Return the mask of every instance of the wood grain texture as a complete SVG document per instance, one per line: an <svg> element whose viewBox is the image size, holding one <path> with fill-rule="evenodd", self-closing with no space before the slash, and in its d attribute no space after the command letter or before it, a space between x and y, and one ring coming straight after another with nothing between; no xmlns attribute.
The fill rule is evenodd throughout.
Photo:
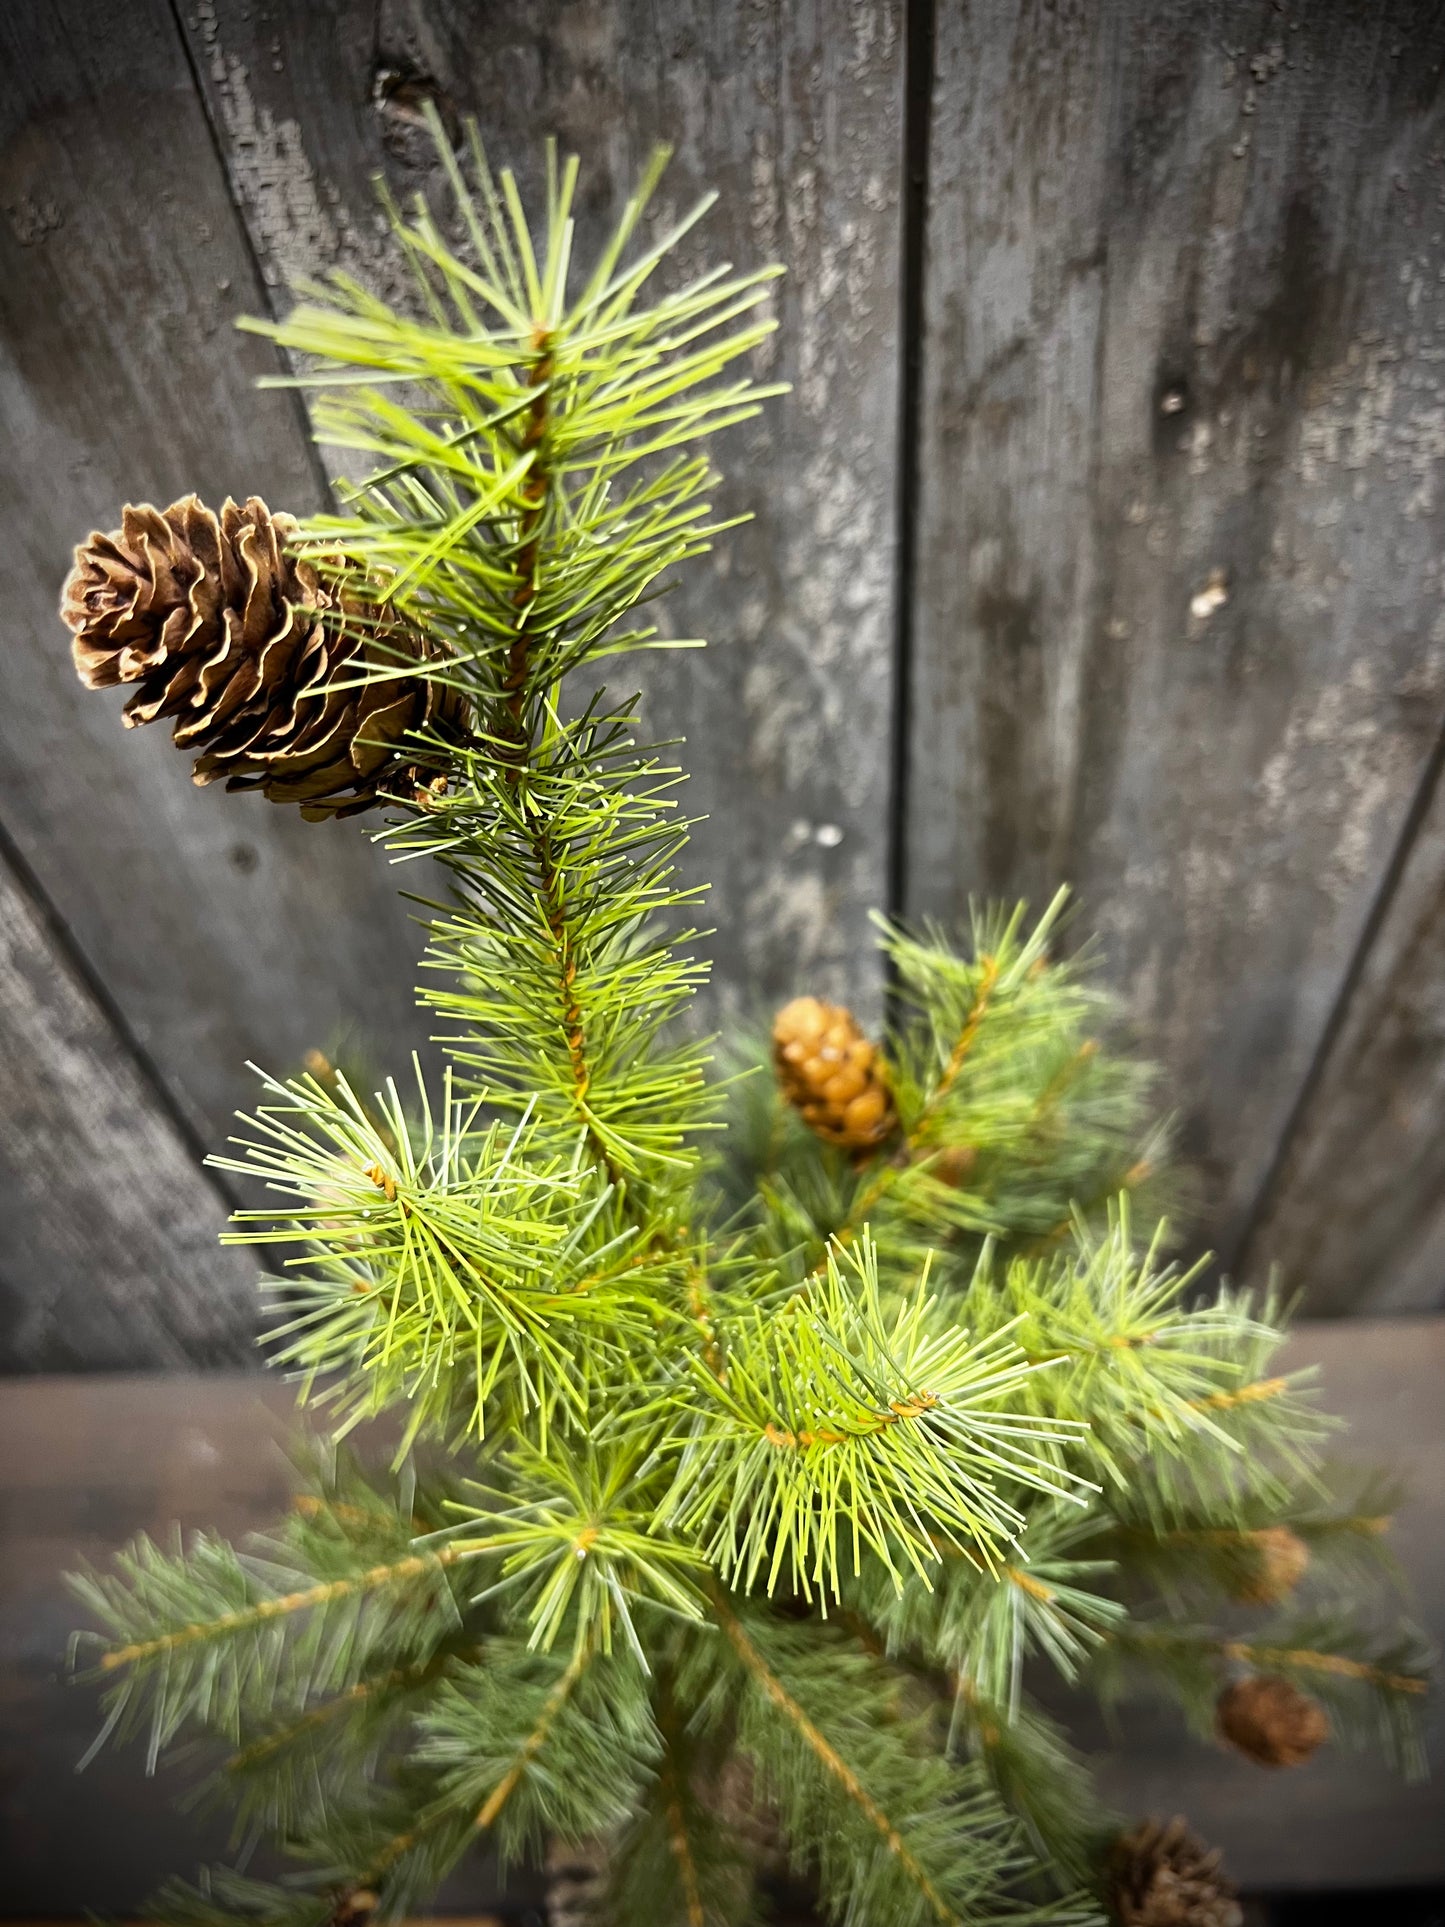
<svg viewBox="0 0 1445 1927"><path fill-rule="evenodd" d="M0 858L0 1230L0 1368L13 1371L108 1370L243 1363L252 1356L258 1319L252 1257L216 1244L227 1213L222 1196L203 1174L188 1143L11 868Z"/></svg>
<svg viewBox="0 0 1445 1927"><path fill-rule="evenodd" d="M1331 1009L1445 706L1441 557L1445 518L1442 276L1445 272L1445 15L1422 0L1286 5L1219 0L1050 6L1030 0L977 0L939 10L926 273L920 525L910 757L907 900L911 910L956 916L971 890L1041 897L1061 877L1076 883L1146 1045L1164 1062L1216 1238L1228 1252L1249 1210Z"/></svg>
<svg viewBox="0 0 1445 1927"><path fill-rule="evenodd" d="M77 1616L58 1579L79 1558L104 1560L120 1537L138 1530L164 1536L176 1523L234 1534L266 1525L285 1505L289 1484L281 1448L289 1400L282 1384L221 1376L47 1379L0 1384L0 1852L8 1908L50 1918L94 1908L126 1914L155 1880L223 1844L169 1809L186 1782L178 1769L146 1782L132 1753L105 1754L77 1782L70 1769L94 1733L94 1699L61 1679L63 1648ZM1223 1844L1235 1876L1257 1890L1441 1881L1445 1876L1445 1740L1438 1705L1433 1715L1434 1780L1406 1788L1376 1765L1327 1751L1303 1770L1273 1775L1188 1738L1176 1714L1129 1708L1122 1743L1075 1705L1066 1715L1096 1755L1105 1794L1126 1814L1187 1812L1206 1836ZM1350 1421L1349 1453L1399 1466L1412 1488L1392 1540L1414 1590L1412 1610L1434 1637L1445 1640L1445 1408L1437 1394L1445 1366L1445 1318L1305 1324L1290 1340L1288 1364L1322 1366L1328 1406ZM495 1873L484 1861L467 1871L442 1904L455 1909L496 1904Z"/></svg>
<svg viewBox="0 0 1445 1927"><path fill-rule="evenodd" d="M235 316L262 307L263 294L189 70L184 45L165 0L131 0L114 8L72 0L25 0L0 9L0 523L5 699L0 721L0 820L197 1135L217 1145L255 1089L247 1057L284 1070L349 1023L400 1068L424 1029L408 995L419 938L395 900L384 866L353 826L312 826L262 800L198 791L162 729L122 732L118 702L80 688L55 608L72 547L94 527L115 527L124 500L261 493L275 505L307 510L318 502L318 473L291 397L254 392L255 377L276 366L269 348L232 332Z"/></svg>
<svg viewBox="0 0 1445 1927"><path fill-rule="evenodd" d="M657 618L675 634L708 636L709 652L609 666L613 687L645 686L648 731L687 737L688 808L708 815L687 862L692 878L709 880L720 1013L805 986L875 1004L879 977L865 915L885 894L898 344L897 271L901 85L900 0L817 0L783 9L734 0L658 8L641 0L507 0L484 11L448 0L337 0L260 10L241 0L192 0L182 8L240 204L269 280L339 264L394 297L406 292L376 212L371 177L379 168L399 195L442 187L407 103L430 92L450 119L475 113L490 154L535 188L546 133L583 160L577 258L586 258L657 140L677 146L659 206L666 215L713 187L722 199L689 248L688 260L786 261L780 335L755 372L795 383L792 395L719 444L721 512L755 514L669 595Z"/></svg>
<svg viewBox="0 0 1445 1927"><path fill-rule="evenodd" d="M1445 970L1445 792L1437 782L1319 1073L1305 1097L1245 1256L1249 1271L1262 1275L1272 1264L1307 1287L1313 1312L1410 1311L1445 1305Z"/></svg>

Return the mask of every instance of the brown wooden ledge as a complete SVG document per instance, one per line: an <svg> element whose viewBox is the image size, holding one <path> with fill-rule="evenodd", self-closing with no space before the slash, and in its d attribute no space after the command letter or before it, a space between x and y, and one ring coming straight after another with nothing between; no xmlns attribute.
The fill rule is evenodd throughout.
<svg viewBox="0 0 1445 1927"><path fill-rule="evenodd" d="M173 1772L147 1783L133 1754L105 1755L78 1779L73 1768L94 1729L93 1700L63 1680L66 1639L77 1617L59 1576L79 1560L100 1561L130 1534L207 1526L231 1535L266 1523L286 1505L290 1476L281 1448L292 1403L286 1385L253 1375L40 1378L0 1381L0 1863L8 1870L2 1914L54 1919L87 1912L137 1913L158 1878L224 1852L224 1837L171 1810L182 1784ZM1438 1700L1433 1713L1434 1780L1403 1787L1377 1763L1325 1753L1298 1771L1273 1775L1189 1740L1168 1710L1129 1710L1119 1739L1090 1719L1079 1735L1096 1754L1105 1796L1129 1813L1188 1814L1199 1831L1224 1847L1234 1876L1251 1890L1425 1884L1445 1877L1445 1741ZM1445 1646L1445 1317L1315 1323L1299 1329L1287 1362L1322 1366L1330 1407L1351 1421L1350 1456L1399 1468L1412 1488L1392 1539L1415 1593L1414 1615ZM442 1896L448 1914L477 1924L499 1898L493 1869L483 1864Z"/></svg>

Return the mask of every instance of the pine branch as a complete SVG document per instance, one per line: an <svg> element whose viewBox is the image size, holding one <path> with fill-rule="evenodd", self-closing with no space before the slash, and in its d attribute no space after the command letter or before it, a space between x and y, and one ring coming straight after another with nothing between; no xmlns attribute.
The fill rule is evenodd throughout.
<svg viewBox="0 0 1445 1927"><path fill-rule="evenodd" d="M550 1833L574 1840L611 1832L626 1821L635 1799L655 1771L659 1742L649 1706L647 1676L629 1661L609 1660L587 1645L576 1645L563 1666L515 1641L492 1643L481 1665L454 1669L421 1719L423 1737L415 1757L439 1775L436 1797L410 1834L390 1842L378 1872L386 1872L414 1851L425 1828L465 1818L473 1835L493 1835L505 1859L536 1849Z"/></svg>
<svg viewBox="0 0 1445 1927"><path fill-rule="evenodd" d="M1422 1697L1430 1688L1425 1673L1404 1673L1346 1655L1287 1645L1271 1645L1235 1640L1223 1640L1215 1643L1213 1650L1225 1659L1241 1661L1257 1668L1320 1674L1380 1687L1387 1692Z"/></svg>
<svg viewBox="0 0 1445 1927"><path fill-rule="evenodd" d="M500 1557L500 1575L486 1596L507 1595L511 1612L528 1627L530 1646L548 1652L564 1634L575 1644L610 1655L619 1632L644 1671L648 1663L635 1618L643 1603L685 1620L701 1617L702 1599L697 1582L707 1563L693 1545L653 1529L659 1481L654 1437L640 1430L627 1437L552 1442L544 1453L519 1442L502 1460L508 1487L503 1494L476 1487L476 1497L457 1502L452 1509L463 1516L457 1544Z"/></svg>
<svg viewBox="0 0 1445 1927"><path fill-rule="evenodd" d="M1018 1408L1031 1367L1003 1332L977 1342L941 1315L922 1278L910 1297L885 1311L873 1246L866 1241L830 1258L826 1282L804 1298L740 1315L730 1322L725 1381L698 1362L693 1369L695 1419L658 1517L682 1533L695 1533L722 1574L748 1588L787 1581L805 1594L837 1595L845 1560L858 1573L865 1547L900 1584L906 1567L925 1577L939 1557L939 1545L974 1549L986 1564L996 1564L998 1543L1014 1535L1024 1518L1000 1488L1066 1493L1076 1487L1057 1450L1081 1437L1073 1426Z"/></svg>
<svg viewBox="0 0 1445 1927"><path fill-rule="evenodd" d="M102 1673L133 1666L161 1657L169 1658L193 1643L225 1640L235 1635L252 1632L272 1620L313 1610L362 1593L401 1584L441 1569L467 1555L467 1549L447 1545L435 1553L419 1554L369 1569L356 1577L332 1580L280 1596L261 1598L251 1605L136 1642L108 1648L97 1661Z"/></svg>
<svg viewBox="0 0 1445 1927"><path fill-rule="evenodd" d="M558 1718L591 1659L590 1650L580 1647L573 1654L566 1669L548 1695L535 1724L525 1738L513 1762L484 1801L476 1816L475 1825L479 1831L487 1831L493 1826L535 1759L545 1745Z"/></svg>
<svg viewBox="0 0 1445 1927"><path fill-rule="evenodd" d="M419 1082L420 1118L407 1121L393 1086L375 1101L389 1121L390 1150L382 1143L370 1113L343 1082L331 1091L309 1077L283 1084L267 1080L274 1101L259 1108L228 1167L262 1180L294 1202L240 1214L247 1227L235 1239L300 1249L286 1265L306 1268L283 1286L290 1316L270 1334L279 1359L325 1381L321 1395L353 1420L398 1402L410 1405L407 1442L424 1428L485 1430L490 1410L534 1416L543 1434L559 1413L586 1410L588 1373L632 1331L649 1330L660 1306L674 1297L671 1261L655 1252L651 1229L624 1215L616 1194L591 1180L576 1144L544 1145L527 1117L512 1129L478 1123L476 1102L455 1098L448 1078L438 1118Z"/></svg>
<svg viewBox="0 0 1445 1927"><path fill-rule="evenodd" d="M898 1130L861 1168L827 1149L774 1100L763 1116L750 1095L746 1124L755 1148L742 1151L736 1196L752 1212L751 1191L762 1201L760 1236L769 1256L801 1252L800 1284L820 1273L828 1239L846 1243L870 1225L894 1276L905 1275L934 1252L941 1285L963 1282L984 1237L1044 1240L1080 1200L1090 1221L1119 1190L1138 1187L1164 1154L1160 1131L1146 1124L1150 1070L1104 1049L1096 1032L1112 1019L1108 999L1088 983L1089 958L1054 961L1048 951L1063 911L1063 894L1030 930L1021 906L1011 914L976 912L970 952L961 955L934 931L916 939L883 924L883 946L903 988L898 1020L882 1048L887 1080L896 1101Z"/></svg>
<svg viewBox="0 0 1445 1927"><path fill-rule="evenodd" d="M642 1919L685 1927L740 1927L753 1920L754 1869L749 1857L748 1818L739 1799L740 1761L698 1733L679 1700L671 1666L659 1665L652 1701L659 1742L655 1776L627 1827L609 1843L607 1878L599 1917L616 1927L630 1927Z"/></svg>
<svg viewBox="0 0 1445 1927"><path fill-rule="evenodd" d="M748 1690L741 1695L714 1679L707 1690L739 1708L740 1744L762 1775L800 1860L816 1864L828 1912L851 1927L885 1919L899 1927L958 1923L1095 1919L1092 1910L1069 1899L1053 1903L1026 1897L1034 1867L1015 1828L975 1770L952 1767L939 1753L928 1717L909 1714L898 1677L817 1626L788 1628L759 1614L742 1614L719 1592L713 1602L715 1617Z"/></svg>
<svg viewBox="0 0 1445 1927"><path fill-rule="evenodd" d="M686 1813L688 1791L685 1774L679 1765L678 1738L675 1723L670 1718L661 1727L662 1749L658 1780L658 1787L666 1818L668 1842L675 1864L678 1883L681 1890L688 1927L707 1927L707 1912L703 1900L699 1858Z"/></svg>
<svg viewBox="0 0 1445 1927"><path fill-rule="evenodd" d="M882 1839L888 1851L936 1919L946 1927L960 1927L961 1918L948 1903L905 1840L900 1825L877 1803L859 1778L771 1670L720 1593L713 1594L713 1609L724 1634L742 1663L774 1708L783 1716L826 1775Z"/></svg>
<svg viewBox="0 0 1445 1927"><path fill-rule="evenodd" d="M1095 1876L1099 1845L1108 1833L1108 1817L1098 1798L1087 1763L1072 1747L1057 1725L1025 1699L1006 1707L987 1699L970 1678L961 1675L954 1679L954 1719L949 1742L979 1762L1000 1799L1022 1822L1035 1852L1066 1879L1086 1884Z"/></svg>
<svg viewBox="0 0 1445 1927"><path fill-rule="evenodd" d="M850 1596L862 1618L875 1627L890 1654L916 1654L946 1675L966 1677L977 1692L1011 1718L1021 1703L1022 1668L1029 1656L1043 1654L1066 1681L1074 1682L1098 1646L1125 1619L1125 1609L1107 1590L1114 1573L1111 1562L1096 1555L1097 1524L1091 1511L1058 1503L1033 1508L1022 1536L992 1573L967 1558L945 1558L931 1589L909 1587L897 1592L886 1573L872 1567Z"/></svg>
<svg viewBox="0 0 1445 1927"><path fill-rule="evenodd" d="M479 1652L476 1641L421 1661L369 1675L343 1691L282 1722L258 1720L259 1733L227 1757L199 1790L198 1801L233 1808L233 1840L253 1840L265 1828L282 1837L297 1838L324 1821L328 1803L338 1788L375 1780L410 1742L412 1720L454 1661Z"/></svg>
<svg viewBox="0 0 1445 1927"><path fill-rule="evenodd" d="M1118 1697L1133 1672L1144 1681L1164 1687L1177 1700L1198 1732L1212 1732L1215 1701L1221 1678L1238 1668L1286 1676L1326 1702L1335 1734L1354 1745L1378 1745L1407 1775L1418 1775L1425 1768L1418 1718L1429 1689L1429 1653L1408 1628L1385 1637L1347 1615L1334 1613L1295 1619L1263 1637L1249 1639L1183 1623L1133 1622L1119 1629L1101 1650L1096 1663L1097 1685L1105 1697Z"/></svg>

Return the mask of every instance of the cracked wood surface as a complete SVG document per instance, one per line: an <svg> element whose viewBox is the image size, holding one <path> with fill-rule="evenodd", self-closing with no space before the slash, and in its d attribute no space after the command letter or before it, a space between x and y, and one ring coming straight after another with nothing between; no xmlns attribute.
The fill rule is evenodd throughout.
<svg viewBox="0 0 1445 1927"><path fill-rule="evenodd" d="M1437 776L1423 815L1316 1080L1305 1095L1248 1250L1249 1269L1258 1276L1277 1265L1285 1279L1307 1283L1310 1309L1318 1313L1409 1311L1441 1303L1445 1262L1445 968L1445 798Z"/></svg>

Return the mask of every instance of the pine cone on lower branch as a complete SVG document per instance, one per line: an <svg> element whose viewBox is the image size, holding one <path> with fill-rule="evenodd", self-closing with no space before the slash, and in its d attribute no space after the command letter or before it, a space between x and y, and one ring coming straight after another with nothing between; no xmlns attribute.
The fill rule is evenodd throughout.
<svg viewBox="0 0 1445 1927"><path fill-rule="evenodd" d="M1119 1927L1240 1927L1243 1917L1232 1884L1223 1875L1219 1851L1206 1848L1180 1817L1166 1823L1148 1820L1114 1842L1106 1863L1107 1898Z"/></svg>
<svg viewBox="0 0 1445 1927"><path fill-rule="evenodd" d="M1245 1604L1275 1605L1293 1592L1309 1569L1311 1558L1307 1543L1287 1526L1268 1526L1248 1534L1247 1566L1232 1589L1234 1597Z"/></svg>
<svg viewBox="0 0 1445 1927"><path fill-rule="evenodd" d="M92 535L78 550L60 604L79 676L89 687L136 684L123 716L127 727L171 719L176 745L198 751L193 776L201 785L224 777L231 789L259 789L275 802L297 802L308 819L351 814L416 783L406 737L422 727L449 733L463 708L457 692L425 675L427 652L420 638L402 623L378 618L291 549L298 531L296 521L253 496L242 506L228 499L217 515L191 495L162 511L145 504L125 507L120 529ZM418 672L365 681L367 669L396 670L415 661Z"/></svg>
<svg viewBox="0 0 1445 1927"><path fill-rule="evenodd" d="M1330 1737L1329 1716L1319 1702L1282 1675L1251 1674L1228 1685L1216 1701L1216 1723L1219 1736L1258 1765L1286 1768L1300 1765L1311 1757Z"/></svg>

